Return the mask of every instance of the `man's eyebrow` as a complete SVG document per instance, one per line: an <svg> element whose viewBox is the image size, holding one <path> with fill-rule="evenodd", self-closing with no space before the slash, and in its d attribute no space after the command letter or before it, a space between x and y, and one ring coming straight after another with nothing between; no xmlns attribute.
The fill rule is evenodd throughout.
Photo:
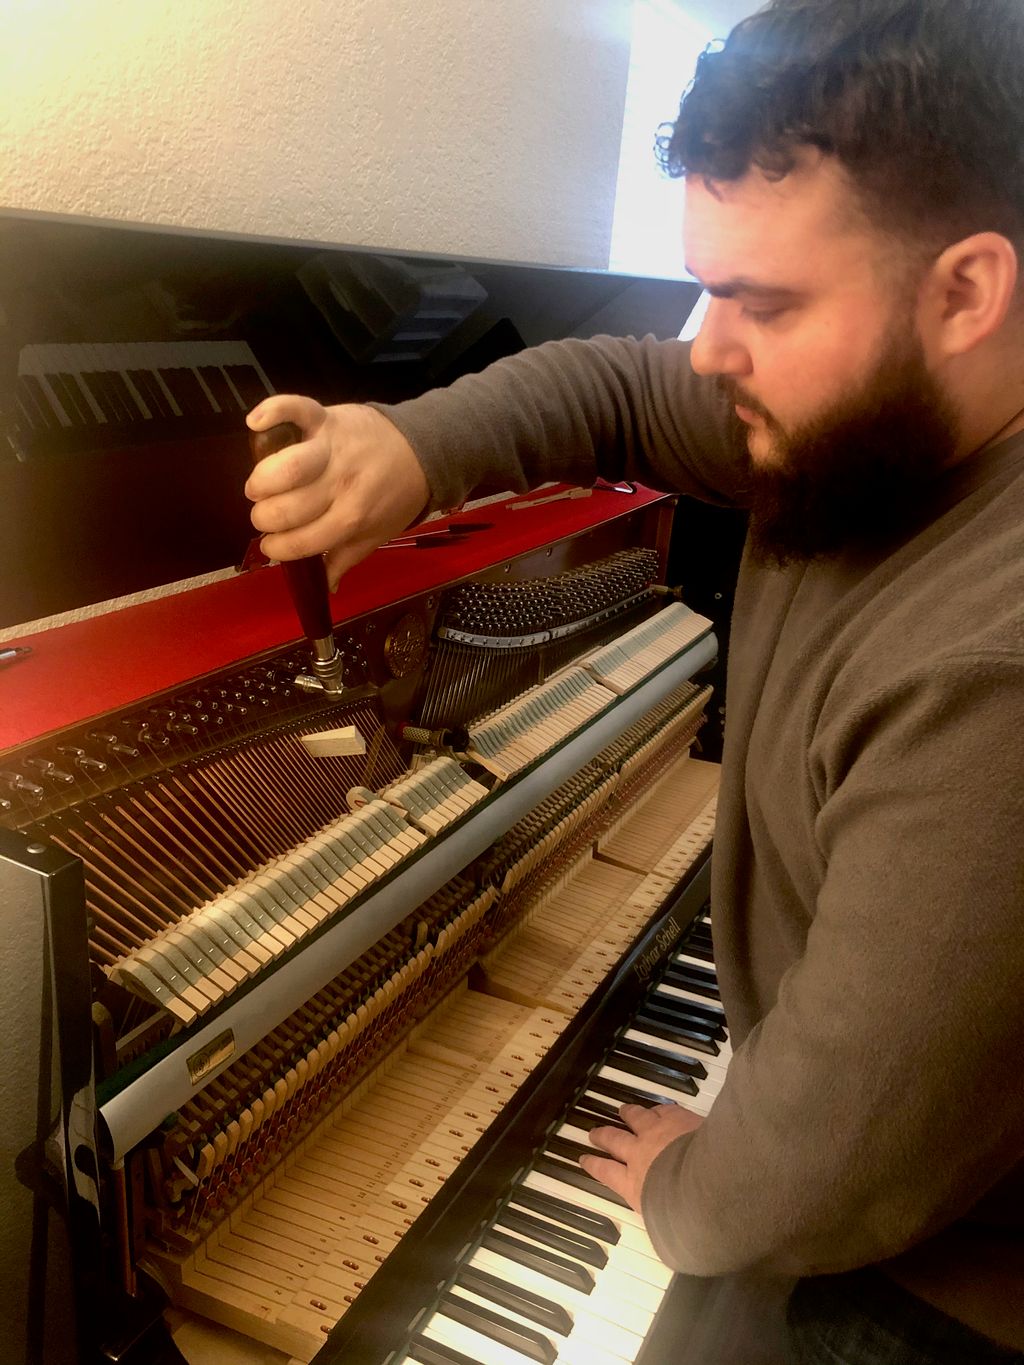
<svg viewBox="0 0 1024 1365"><path fill-rule="evenodd" d="M730 299L739 294L749 297L760 298L785 298L796 297L800 291L784 286L762 283L743 277L737 277L717 283L702 281L691 269L689 273L700 282L707 293L716 298Z"/></svg>

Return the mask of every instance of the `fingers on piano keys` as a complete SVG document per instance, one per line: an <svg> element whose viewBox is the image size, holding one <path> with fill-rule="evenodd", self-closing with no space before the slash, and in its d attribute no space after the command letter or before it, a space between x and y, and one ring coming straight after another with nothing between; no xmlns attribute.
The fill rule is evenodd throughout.
<svg viewBox="0 0 1024 1365"><path fill-rule="evenodd" d="M550 1365L611 1365L636 1360L673 1276L654 1251L638 1213L580 1169L575 1159L587 1148L590 1127L616 1121L619 1102L660 1103L679 1098L689 1108L707 1114L723 1082L726 1068L710 1050L695 1056L684 1047L700 1035L702 1048L711 1047L711 1036L679 1028L676 1042L668 1042L665 1029L656 1050L643 1039L648 998L634 1024L592 1074L571 1110L518 1183L478 1245L462 1261L430 1314L420 1322L403 1358L419 1365L462 1365L465 1361L521 1365L534 1361ZM700 924L683 952L672 957L672 969L704 966L711 931ZM724 1022L711 1024L714 1004L702 997L700 1022L724 1031Z"/></svg>

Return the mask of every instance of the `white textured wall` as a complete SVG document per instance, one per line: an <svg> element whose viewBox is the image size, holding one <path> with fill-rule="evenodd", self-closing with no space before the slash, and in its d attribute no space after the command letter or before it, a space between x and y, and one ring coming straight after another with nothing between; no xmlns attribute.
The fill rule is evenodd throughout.
<svg viewBox="0 0 1024 1365"><path fill-rule="evenodd" d="M160 0L0 0L0 202L7 206L412 249L598 266L606 265L628 56L630 0Z"/></svg>

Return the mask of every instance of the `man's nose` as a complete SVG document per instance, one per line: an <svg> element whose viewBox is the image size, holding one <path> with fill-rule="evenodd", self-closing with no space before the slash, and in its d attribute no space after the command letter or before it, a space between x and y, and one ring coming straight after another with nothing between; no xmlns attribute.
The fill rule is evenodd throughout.
<svg viewBox="0 0 1024 1365"><path fill-rule="evenodd" d="M725 375L736 377L749 375L752 369L748 350L739 342L730 325L726 305L727 301L711 299L699 331L692 344L691 353L691 365L696 374L704 376Z"/></svg>

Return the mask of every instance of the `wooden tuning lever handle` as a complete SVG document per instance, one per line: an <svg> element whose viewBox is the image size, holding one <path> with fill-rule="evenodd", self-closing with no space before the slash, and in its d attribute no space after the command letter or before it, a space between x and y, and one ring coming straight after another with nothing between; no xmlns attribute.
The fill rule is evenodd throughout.
<svg viewBox="0 0 1024 1365"><path fill-rule="evenodd" d="M304 633L311 645L313 670L324 691L332 695L339 695L343 688L342 661L334 640L326 571L323 560L319 555L282 562L290 594ZM263 431L249 433L252 461L254 466L267 457L302 440L302 432L295 423L285 422Z"/></svg>
<svg viewBox="0 0 1024 1365"><path fill-rule="evenodd" d="M282 563L292 599L305 635L311 640L322 640L333 635L326 571L322 558L318 556L312 556ZM302 440L302 432L295 423L285 422L263 431L249 433L253 467L269 456Z"/></svg>

